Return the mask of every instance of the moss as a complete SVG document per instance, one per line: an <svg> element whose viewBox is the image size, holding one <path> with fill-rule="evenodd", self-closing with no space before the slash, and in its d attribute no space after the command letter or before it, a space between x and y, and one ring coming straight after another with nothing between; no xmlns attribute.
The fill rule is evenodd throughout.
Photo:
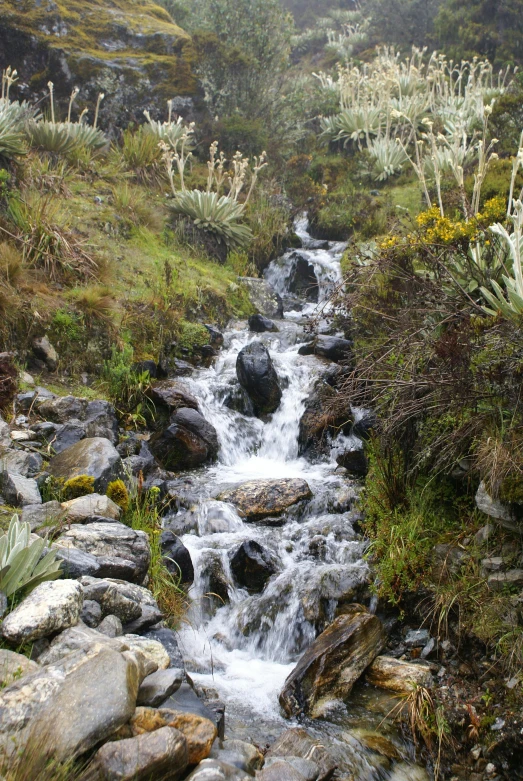
<svg viewBox="0 0 523 781"><path fill-rule="evenodd" d="M94 493L94 485L95 481L94 477L86 475L79 475L66 481L63 487L64 496L66 500L71 500L86 495Z"/></svg>
<svg viewBox="0 0 523 781"><path fill-rule="evenodd" d="M523 504L523 479L521 475L510 475L505 477L501 484L499 491L499 497L502 502Z"/></svg>
<svg viewBox="0 0 523 781"><path fill-rule="evenodd" d="M187 351L191 354L197 352L199 348L209 344L209 333L205 326L198 323L193 323L186 321L181 321L178 339L178 349Z"/></svg>
<svg viewBox="0 0 523 781"><path fill-rule="evenodd" d="M124 513L128 512L129 506L129 494L125 483L121 480L117 480L109 483L106 493L107 496L121 508Z"/></svg>

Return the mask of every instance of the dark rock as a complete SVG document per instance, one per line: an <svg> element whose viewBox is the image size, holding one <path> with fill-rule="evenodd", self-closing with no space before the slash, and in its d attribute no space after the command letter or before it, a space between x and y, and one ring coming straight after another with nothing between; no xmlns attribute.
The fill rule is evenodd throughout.
<svg viewBox="0 0 523 781"><path fill-rule="evenodd" d="M375 413L370 410L359 410L355 417L351 432L354 435L361 439L366 440L370 439L371 434L378 427L378 419Z"/></svg>
<svg viewBox="0 0 523 781"><path fill-rule="evenodd" d="M83 605L80 618L88 627L95 628L102 622L102 611L99 603L93 600L85 599Z"/></svg>
<svg viewBox="0 0 523 781"><path fill-rule="evenodd" d="M146 360L135 363L132 367L132 371L137 374L143 374L146 372L148 372L150 378L153 379L157 378L158 374L158 366L154 361L150 360Z"/></svg>
<svg viewBox="0 0 523 781"><path fill-rule="evenodd" d="M109 439L114 445L118 439L118 422L113 405L104 400L89 401L84 398L65 396L43 401L38 408L40 415L55 423L69 427L57 430L57 436L61 449L67 437L92 438L98 437Z"/></svg>
<svg viewBox="0 0 523 781"><path fill-rule="evenodd" d="M311 456L323 455L327 451L328 445L327 434L348 433L352 422L352 415L350 409L344 405L340 406L337 402L337 393L330 385L320 380L316 385L307 400L304 412L300 420L298 440L300 456L307 453Z"/></svg>
<svg viewBox="0 0 523 781"><path fill-rule="evenodd" d="M86 575L97 577L100 575L101 566L97 557L78 549L72 547L64 548L56 546L52 546L56 553L56 558L62 561L62 569L64 577L76 579Z"/></svg>
<svg viewBox="0 0 523 781"><path fill-rule="evenodd" d="M56 371L58 364L58 355L55 349L46 336L44 336L34 340L32 346L33 352L37 359L43 361L47 369L51 372Z"/></svg>
<svg viewBox="0 0 523 781"><path fill-rule="evenodd" d="M299 297L311 302L318 302L319 289L318 282L314 269L314 265L308 260L307 256L297 252L295 255L293 270L289 283L289 291Z"/></svg>
<svg viewBox="0 0 523 781"><path fill-rule="evenodd" d="M175 380L166 380L155 383L149 390L148 394L155 405L160 405L172 412L182 408L188 408L198 410L198 401L181 383Z"/></svg>
<svg viewBox="0 0 523 781"><path fill-rule="evenodd" d="M364 450L361 448L348 450L340 453L336 456L336 461L338 465L344 467L349 473L363 477L367 474L368 468L368 462Z"/></svg>
<svg viewBox="0 0 523 781"><path fill-rule="evenodd" d="M188 584L194 582L194 570L190 554L188 550L179 538L171 530L164 530L161 535L160 542L163 560L164 564L170 573L180 578L181 583Z"/></svg>
<svg viewBox="0 0 523 781"><path fill-rule="evenodd" d="M271 554L256 541L245 541L234 554L231 559L231 569L235 578L239 585L253 592L261 592L265 586L267 581L277 570L276 564Z"/></svg>
<svg viewBox="0 0 523 781"><path fill-rule="evenodd" d="M292 505L312 497L311 491L306 481L301 479L284 478L280 480L276 479L268 480L255 480L247 482L235 488L226 490L218 496L219 500L233 504L237 509L239 514L249 521L258 521L270 516L275 517L279 516Z"/></svg>
<svg viewBox="0 0 523 781"><path fill-rule="evenodd" d="M362 606L354 605L352 613L338 617L310 646L287 679L280 695L280 703L287 717L292 717L304 712L314 718L322 717L335 701L344 701L350 693L355 682L383 648L386 638L382 623L376 616L369 613Z"/></svg>
<svg viewBox="0 0 523 781"><path fill-rule="evenodd" d="M206 706L206 705L196 694L191 686L184 682L177 691L164 702L162 709L170 709L196 715L207 719L216 725L218 732L220 731L219 722L222 717Z"/></svg>
<svg viewBox="0 0 523 781"><path fill-rule="evenodd" d="M223 344L224 338L222 333L215 327L205 323L205 327L209 333L210 339L210 343L212 347L221 347Z"/></svg>
<svg viewBox="0 0 523 781"><path fill-rule="evenodd" d="M183 658L178 646L175 632L170 629L162 627L163 628L154 628L147 631L144 635L145 638L159 642L163 646L170 658L170 666L176 668L184 669L184 663Z"/></svg>
<svg viewBox="0 0 523 781"><path fill-rule="evenodd" d="M223 405L247 417L255 417L255 412L253 404L246 391L238 384L233 384L227 390L227 394L223 401Z"/></svg>
<svg viewBox="0 0 523 781"><path fill-rule="evenodd" d="M94 486L96 490L102 493L106 490L109 483L123 476L122 463L120 456L111 442L105 438L96 437L82 440L50 460L48 470L52 476L66 480L82 475L94 477L95 481Z"/></svg>
<svg viewBox="0 0 523 781"><path fill-rule="evenodd" d="M271 320L265 317L261 314L255 314L250 316L248 322L249 330L257 333L268 332L278 332L278 329L275 323Z"/></svg>
<svg viewBox="0 0 523 781"><path fill-rule="evenodd" d="M138 694L137 704L156 708L161 706L166 700L180 688L184 678L184 670L173 668L169 668L165 670L159 670L147 676L143 681L139 689Z"/></svg>
<svg viewBox="0 0 523 781"><path fill-rule="evenodd" d="M278 378L267 348L260 342L254 341L242 349L238 355L236 365L236 371L239 382L249 396L258 415L268 414L274 412L280 404L282 393Z"/></svg>
<svg viewBox="0 0 523 781"><path fill-rule="evenodd" d="M173 471L193 468L212 461L217 457L218 449L218 437L215 429L196 409L182 408L175 412L171 418L169 426L152 437L149 444L151 451L163 468Z"/></svg>
<svg viewBox="0 0 523 781"><path fill-rule="evenodd" d="M323 744L317 739L313 737L303 728L293 728L285 731L272 745L266 754L266 759L283 757L285 758L298 757L315 762L319 769L319 773L317 781L328 781L333 775L337 767L336 762L330 757L329 753Z"/></svg>
<svg viewBox="0 0 523 781"><path fill-rule="evenodd" d="M101 622L97 628L97 631L110 638L115 638L121 636L123 633L123 626L121 620L117 616L111 615L107 615Z"/></svg>
<svg viewBox="0 0 523 781"><path fill-rule="evenodd" d="M162 355L158 365L158 377L187 377L193 374L195 367L189 362L173 357Z"/></svg>
<svg viewBox="0 0 523 781"><path fill-rule="evenodd" d="M27 478L17 474L13 474L6 471L0 471L0 489L3 497L8 504L15 507L23 507L29 505L41 504L42 500L37 483L33 478Z"/></svg>
<svg viewBox="0 0 523 781"><path fill-rule="evenodd" d="M299 355L316 355L336 362L350 360L352 357L352 342L342 338L334 336L319 335L311 342L299 348Z"/></svg>
<svg viewBox="0 0 523 781"><path fill-rule="evenodd" d="M43 459L40 454L19 450L10 449L0 455L0 468L12 474L19 474L24 477L33 478L42 470Z"/></svg>
<svg viewBox="0 0 523 781"><path fill-rule="evenodd" d="M29 523L32 532L44 526L54 527L60 523L65 519L66 514L59 501L51 501L43 504L31 505L27 505L23 508L21 518L22 522Z"/></svg>
<svg viewBox="0 0 523 781"><path fill-rule="evenodd" d="M200 562L200 577L207 586L204 590L205 598L205 606L208 607L211 614L221 607L229 602L229 584L219 551L209 550L202 555Z"/></svg>
<svg viewBox="0 0 523 781"><path fill-rule="evenodd" d="M86 438L86 430L84 424L76 420L72 420L57 427L55 435L51 442L53 450L57 454L61 453L81 441Z"/></svg>
<svg viewBox="0 0 523 781"><path fill-rule="evenodd" d="M126 634L142 634L159 623L163 619L163 615L159 608L147 605L141 605L141 615L133 621L125 625L124 630Z"/></svg>
<svg viewBox="0 0 523 781"><path fill-rule="evenodd" d="M86 436L89 438L100 437L109 439L113 444L117 444L119 427L115 410L112 404L104 400L95 400L88 403L86 409L84 422L86 430Z"/></svg>

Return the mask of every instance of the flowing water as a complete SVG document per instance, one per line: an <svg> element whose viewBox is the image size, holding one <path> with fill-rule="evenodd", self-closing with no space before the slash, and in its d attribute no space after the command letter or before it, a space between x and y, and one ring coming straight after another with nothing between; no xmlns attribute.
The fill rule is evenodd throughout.
<svg viewBox="0 0 523 781"><path fill-rule="evenodd" d="M337 470L335 454L346 442L334 441L330 456L314 463L300 456L298 442L299 423L307 398L327 364L312 356L299 356L298 347L306 340L304 327L318 307L325 306L331 292L341 282L340 259L344 246L337 244L317 248L306 232L306 220L300 220L296 226L305 248L298 253L310 264L318 281L317 303L305 301L278 322L279 333L252 334L245 323L234 323L224 335L224 346L212 367L200 370L187 382L204 415L217 429L220 445L219 462L191 478L197 486L198 501L191 512L198 531L182 538L191 555L197 577L190 593L192 605L188 623L180 633L180 646L193 680L210 696L226 702L227 734L263 744L270 742L292 723L282 718L277 696L300 655L334 616L338 605L361 598L369 569L363 557L366 544L354 527L359 517L353 507L360 487ZM360 684L347 708L328 717L330 721L309 723L305 726L324 738L340 763L340 779L350 772L360 781L389 778L418 781L420 768L402 763L391 770L389 761L364 749L356 736L358 728L376 729L390 705L389 699ZM282 526L244 523L232 506L215 498L226 487L257 478L305 478L314 494L310 502L287 513ZM235 365L238 352L252 340L260 340L267 346L284 390L280 408L266 422L237 411L238 388ZM251 594L236 585L230 569L230 557L245 540L261 543L277 563L277 570L261 594ZM282 296L287 296L296 266L296 251L289 252L270 266L265 276ZM406 747L391 733L402 753ZM217 597L216 582L223 584Z"/></svg>

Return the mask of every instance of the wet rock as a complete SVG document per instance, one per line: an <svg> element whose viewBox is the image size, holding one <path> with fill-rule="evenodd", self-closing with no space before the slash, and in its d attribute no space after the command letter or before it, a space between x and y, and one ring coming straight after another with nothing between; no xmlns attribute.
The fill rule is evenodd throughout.
<svg viewBox="0 0 523 781"><path fill-rule="evenodd" d="M172 412L182 408L188 408L198 410L198 401L180 382L173 380L166 380L154 384L150 389L148 394L154 404L164 407Z"/></svg>
<svg viewBox="0 0 523 781"><path fill-rule="evenodd" d="M355 411L353 427L352 425L351 434L363 440L368 440L373 432L378 427L378 419L376 415L372 410L363 409L359 409Z"/></svg>
<svg viewBox="0 0 523 781"><path fill-rule="evenodd" d="M38 410L40 415L53 423L61 424L62 428L57 429L57 442L53 443L63 450L66 442L77 438L76 442L84 438L105 438L115 445L118 440L118 420L114 406L107 401L101 400L88 401L87 399L71 396L64 396L45 400L39 404Z"/></svg>
<svg viewBox="0 0 523 781"><path fill-rule="evenodd" d="M496 591L502 591L508 586L514 586L519 587L523 586L523 569L515 569L504 572L496 572L488 576L488 585L491 590Z"/></svg>
<svg viewBox="0 0 523 781"><path fill-rule="evenodd" d="M428 643L430 639L430 632L425 629L419 629L415 630L409 630L406 635L404 641L405 645L409 648L417 648L424 647Z"/></svg>
<svg viewBox="0 0 523 781"><path fill-rule="evenodd" d="M400 760L404 755L390 740L380 733L364 729L354 729L349 733L345 733L349 738L354 737L363 745L370 750L381 755L393 760Z"/></svg>
<svg viewBox="0 0 523 781"><path fill-rule="evenodd" d="M279 406L282 397L282 393L277 374L275 370L267 348L260 342L254 340L239 352L236 363L236 372L238 380L252 401L256 414L261 415L273 413Z"/></svg>
<svg viewBox="0 0 523 781"><path fill-rule="evenodd" d="M175 412L171 418L169 426L152 437L149 444L151 451L162 467L171 471L178 471L182 469L190 469L212 461L217 457L218 449L218 440L215 428L196 410L188 408L181 408Z"/></svg>
<svg viewBox="0 0 523 781"><path fill-rule="evenodd" d="M505 504L498 500L492 498L488 493L484 482L482 481L479 486L475 497L475 501L478 509L494 519L499 525L511 531L521 531L521 526L511 505Z"/></svg>
<svg viewBox="0 0 523 781"><path fill-rule="evenodd" d="M1 634L8 642L19 645L45 637L73 626L78 622L83 602L83 588L77 581L69 580L58 580L41 583L4 619L1 628Z"/></svg>
<svg viewBox="0 0 523 781"><path fill-rule="evenodd" d="M304 298L308 301L317 303L319 293L318 280L315 273L313 264L308 260L307 256L298 252L294 254L294 262L291 277L289 281L289 292L300 298Z"/></svg>
<svg viewBox="0 0 523 781"><path fill-rule="evenodd" d="M250 299L255 308L263 315L270 318L279 318L283 317L283 303L281 298L274 290L264 279L245 277L239 277L239 281L247 290Z"/></svg>
<svg viewBox="0 0 523 781"><path fill-rule="evenodd" d="M159 642L167 653L170 660L170 666L173 667L183 669L184 667L184 663L183 658L178 646L176 635L174 631L165 627L149 629L144 635L145 638Z"/></svg>
<svg viewBox="0 0 523 781"><path fill-rule="evenodd" d="M169 572L175 576L180 578L180 583L189 584L194 581L194 569L189 551L182 542L173 532L167 530L161 533L160 543L162 554L164 564Z"/></svg>
<svg viewBox="0 0 523 781"><path fill-rule="evenodd" d="M199 763L195 770L187 777L186 781L252 781L252 777L235 767L215 759L206 759Z"/></svg>
<svg viewBox="0 0 523 781"><path fill-rule="evenodd" d="M93 760L93 765L87 772L87 781L148 781L153 778L180 778L187 765L187 750L185 738L176 730L169 727L163 727L157 731L122 740L107 743L99 749Z"/></svg>
<svg viewBox="0 0 523 781"><path fill-rule="evenodd" d="M224 718L224 707L222 703L219 707L211 707L198 697L193 688L189 684L185 683L164 703L164 709L195 715L211 721L215 725L219 735L223 738Z"/></svg>
<svg viewBox="0 0 523 781"><path fill-rule="evenodd" d="M145 360L134 363L132 367L132 371L137 374L143 374L147 372L149 376L149 378L154 379L158 376L158 367L154 360Z"/></svg>
<svg viewBox="0 0 523 781"><path fill-rule="evenodd" d="M32 532L46 526L52 527L57 525L65 519L65 513L61 505L58 501L51 501L43 504L27 505L22 509L21 520L25 523L29 523Z"/></svg>
<svg viewBox="0 0 523 781"><path fill-rule="evenodd" d="M58 364L58 355L55 349L46 336L44 336L33 340L32 347L33 353L38 360L43 362L48 371L52 372L56 371Z"/></svg>
<svg viewBox="0 0 523 781"><path fill-rule="evenodd" d="M255 522L268 517L278 517L290 507L300 502L312 498L312 493L306 481L302 479L284 478L286 479L255 480L247 482L235 488L227 490L219 495L218 499L233 504L237 509L240 515L247 521Z"/></svg>
<svg viewBox="0 0 523 781"><path fill-rule="evenodd" d="M142 583L147 573L150 561L150 548L147 534L142 531L136 531L118 522L104 523L99 522L86 525L74 524L59 537L57 543L61 548L72 547L84 551L98 557L105 557L116 558L129 563L129 568L131 575L128 579L138 583Z"/></svg>
<svg viewBox="0 0 523 781"><path fill-rule="evenodd" d="M337 409L335 405L337 394L331 386L321 380L316 385L306 401L304 412L300 420L298 440L300 456L306 453L314 456L324 454L329 446L327 433L336 434L341 430L344 434L350 426L352 421L350 408Z"/></svg>
<svg viewBox="0 0 523 781"><path fill-rule="evenodd" d="M205 324L205 327L209 333L210 343L212 347L222 347L224 340L223 334L215 327L209 324Z"/></svg>
<svg viewBox="0 0 523 781"><path fill-rule="evenodd" d="M366 680L373 685L383 689L404 694L411 692L415 686L432 687L434 682L429 665L423 663L415 664L385 656L378 656L366 670Z"/></svg>
<svg viewBox="0 0 523 781"><path fill-rule="evenodd" d="M388 777L388 781L430 781L430 776L424 768L403 762L397 764L391 771Z"/></svg>
<svg viewBox="0 0 523 781"><path fill-rule="evenodd" d="M296 768L284 759L277 759L257 773L256 778L260 781L282 781L283 778L286 781L305 781L305 776Z"/></svg>
<svg viewBox="0 0 523 781"><path fill-rule="evenodd" d="M278 332L278 328L274 322L268 318L265 317L261 314L254 314L249 317L248 323L250 331L258 333L269 332Z"/></svg>
<svg viewBox="0 0 523 781"><path fill-rule="evenodd" d="M0 687L3 689L18 680L37 671L40 667L36 662L29 659L24 655L5 649L0 649Z"/></svg>
<svg viewBox="0 0 523 781"><path fill-rule="evenodd" d="M29 736L47 746L51 757L57 760L70 759L88 750L111 735L131 718L134 711L139 681L139 669L136 659L130 654L122 654L112 649L99 646L69 654L56 664L50 664L12 684L0 694L0 745L10 754L26 745Z"/></svg>
<svg viewBox="0 0 523 781"><path fill-rule="evenodd" d="M96 493L85 495L69 501L62 503L61 508L66 517L67 521L71 523L82 523L92 518L97 517L101 519L114 520L118 520L121 514L121 508L107 496Z"/></svg>
<svg viewBox="0 0 523 781"><path fill-rule="evenodd" d="M77 579L83 576L99 576L101 569L101 564L97 557L73 547L69 547L63 548L55 544L51 546L56 552L57 559L61 560L64 577Z"/></svg>
<svg viewBox="0 0 523 781"><path fill-rule="evenodd" d="M338 465L344 467L351 474L363 477L367 474L368 468L368 462L364 450L360 448L356 449L352 449L339 453L336 457L336 461Z"/></svg>
<svg viewBox="0 0 523 781"><path fill-rule="evenodd" d="M229 583L225 571L221 555L218 551L209 550L204 552L200 561L200 577L204 587L204 601L203 606L207 608L212 615L218 608L229 602Z"/></svg>
<svg viewBox="0 0 523 781"><path fill-rule="evenodd" d="M210 720L202 716L196 714L170 709L172 708L162 708L159 712L162 717L168 725L177 729L185 736L187 742L188 758L189 764L193 765L200 762L208 757L217 734L217 729L215 724Z"/></svg>
<svg viewBox="0 0 523 781"><path fill-rule="evenodd" d="M123 633L122 621L115 615L108 615L102 620L97 628L97 631L110 638L115 638L121 636Z"/></svg>
<svg viewBox="0 0 523 781"><path fill-rule="evenodd" d="M254 592L258 592L262 591L267 581L277 570L276 563L272 555L257 542L252 540L244 542L234 554L231 559L231 569L238 584L247 589Z"/></svg>
<svg viewBox="0 0 523 781"><path fill-rule="evenodd" d="M180 669L172 668L161 669L149 675L143 680L138 693L137 704L157 708L163 703L176 691L180 688L184 678L184 671Z"/></svg>
<svg viewBox="0 0 523 781"><path fill-rule="evenodd" d="M352 342L340 337L324 335L318 335L313 341L299 348L299 355L315 355L337 362L350 360L352 357Z"/></svg>
<svg viewBox="0 0 523 781"><path fill-rule="evenodd" d="M219 745L215 743L211 752L210 757L226 763L235 767L252 775L262 767L264 760L263 756L256 746L241 740L232 739L221 742Z"/></svg>
<svg viewBox="0 0 523 781"><path fill-rule="evenodd" d="M280 695L280 703L287 717L305 713L315 718L320 717L333 701L346 700L356 681L379 653L385 642L385 631L379 619L366 611L363 607L355 605L352 613L338 617L310 646L287 679Z"/></svg>
<svg viewBox="0 0 523 781"><path fill-rule="evenodd" d="M48 470L52 476L66 481L75 477L86 475L93 477L95 490L104 493L110 481L121 478L123 473L121 458L112 443L107 439L99 437L84 439L55 456L49 461Z"/></svg>
<svg viewBox="0 0 523 781"><path fill-rule="evenodd" d="M0 490L6 502L10 505L16 507L23 507L27 505L34 505L41 504L42 500L36 480L24 477L19 474L12 473L5 471L0 471Z"/></svg>
<svg viewBox="0 0 523 781"><path fill-rule="evenodd" d="M337 767L336 762L330 757L329 753L325 747L318 739L314 738L303 728L293 728L285 731L275 742L270 748L266 754L266 761L270 758L289 758L298 757L312 761L319 767L319 773L317 781L328 781L333 775Z"/></svg>
<svg viewBox="0 0 523 781"><path fill-rule="evenodd" d="M319 769L317 764L311 760L295 757L287 756L285 760L275 757L269 757L266 761L263 769L264 771L271 769L276 765L277 766L284 762L285 764L284 773L280 774L279 778L287 778L290 772L298 772L305 781L316 781L319 774Z"/></svg>
<svg viewBox="0 0 523 781"><path fill-rule="evenodd" d="M42 456L38 453L34 453L21 450L10 450L0 455L0 469L8 472L12 474L18 474L24 477L33 478L41 471L43 462Z"/></svg>
<svg viewBox="0 0 523 781"><path fill-rule="evenodd" d="M95 628L102 622L102 611L100 606L97 601L85 599L80 616L81 621L91 628Z"/></svg>
<svg viewBox="0 0 523 781"><path fill-rule="evenodd" d="M158 607L151 607L143 604L141 608L142 611L140 617L125 625L125 633L132 634L142 634L149 629L157 625L165 617Z"/></svg>

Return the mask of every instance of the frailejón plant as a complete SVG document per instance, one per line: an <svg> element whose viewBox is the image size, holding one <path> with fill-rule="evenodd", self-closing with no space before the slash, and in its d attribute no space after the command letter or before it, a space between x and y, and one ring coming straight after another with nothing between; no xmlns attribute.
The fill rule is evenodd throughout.
<svg viewBox="0 0 523 781"><path fill-rule="evenodd" d="M61 574L61 567L60 562L56 560L56 552L51 550L42 557L46 543L45 539L39 538L31 542L31 534L30 525L19 521L18 516L14 515L9 525L8 531L0 537L0 589L9 597L20 591L29 592L42 582L59 578Z"/></svg>

